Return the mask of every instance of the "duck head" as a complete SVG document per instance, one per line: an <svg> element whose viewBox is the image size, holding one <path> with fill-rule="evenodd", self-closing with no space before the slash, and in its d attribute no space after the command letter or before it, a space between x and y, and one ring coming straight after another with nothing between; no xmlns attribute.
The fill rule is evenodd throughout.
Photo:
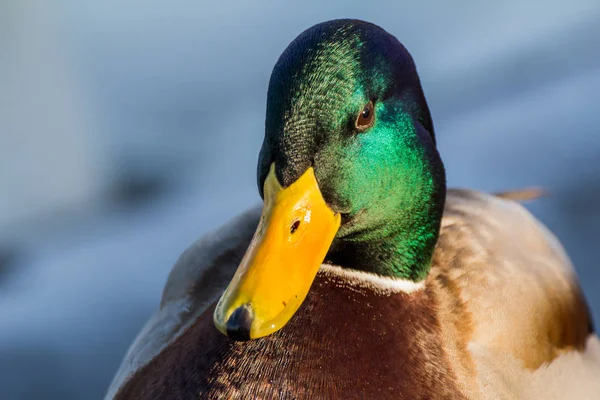
<svg viewBox="0 0 600 400"><path fill-rule="evenodd" d="M306 297L320 267L324 261L349 269L360 270L391 279L401 279L419 282L426 278L439 231L445 196L445 171L437 150L431 118L412 57L398 40L378 26L358 20L335 20L316 25L299 35L285 50L274 67L268 88L265 136L258 162L258 187L264 202L263 212L254 237L234 277L215 308L214 321L220 331L236 340L248 340L268 335L280 329L291 319Z"/></svg>

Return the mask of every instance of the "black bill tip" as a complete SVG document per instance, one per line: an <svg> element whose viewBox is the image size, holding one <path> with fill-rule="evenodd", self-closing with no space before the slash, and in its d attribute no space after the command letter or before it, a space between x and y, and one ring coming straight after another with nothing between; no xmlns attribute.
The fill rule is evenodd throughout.
<svg viewBox="0 0 600 400"><path fill-rule="evenodd" d="M252 314L252 310L249 304L245 304L235 309L229 318L226 324L227 336L236 341L246 341L250 340L250 331L253 318Z"/></svg>

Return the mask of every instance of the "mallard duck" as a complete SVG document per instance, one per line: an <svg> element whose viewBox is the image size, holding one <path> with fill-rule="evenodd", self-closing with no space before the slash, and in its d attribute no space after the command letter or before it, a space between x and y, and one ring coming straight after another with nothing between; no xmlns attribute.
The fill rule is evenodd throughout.
<svg viewBox="0 0 600 400"><path fill-rule="evenodd" d="M264 204L243 214L188 248L173 268L164 289L160 310L150 319L130 349L106 397L117 399L218 399L224 398L347 399L600 399L600 344L572 265L556 238L509 195L498 196L467 190L446 190L445 169L437 150L433 124L412 56L397 39L376 25L356 20L335 20L316 25L299 35L280 56L272 73L268 88L265 135L258 162L258 188Z"/></svg>

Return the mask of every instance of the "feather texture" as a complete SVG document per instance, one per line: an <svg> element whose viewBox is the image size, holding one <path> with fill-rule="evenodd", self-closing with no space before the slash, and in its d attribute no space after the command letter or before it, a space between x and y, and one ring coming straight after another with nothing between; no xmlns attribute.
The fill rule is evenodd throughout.
<svg viewBox="0 0 600 400"><path fill-rule="evenodd" d="M404 293L378 293L359 283L361 273L335 275L332 268L319 274L304 307L280 333L258 341L235 343L219 334L212 325L212 306L233 274L249 242L259 217L259 208L251 210L188 249L175 266L166 285L160 310L152 317L128 352L106 398L130 399L174 395L185 399L217 393L229 397L248 395L247 389L266 396L277 394L301 398L343 395L343 387L354 387L356 396L378 394L378 398L411 398L533 399L600 398L600 346L570 261L556 238L520 205L512 201L472 191L449 190L440 235L425 288ZM359 376L345 375L350 365L362 372ZM331 324L344 328L331 331ZM298 386L304 380L313 385ZM239 375L238 362L244 373Z"/></svg>

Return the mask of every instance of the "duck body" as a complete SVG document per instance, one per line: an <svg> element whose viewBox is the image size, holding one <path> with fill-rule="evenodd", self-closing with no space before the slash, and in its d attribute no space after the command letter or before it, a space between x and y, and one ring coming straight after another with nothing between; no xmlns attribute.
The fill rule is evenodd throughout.
<svg viewBox="0 0 600 400"><path fill-rule="evenodd" d="M150 319L130 349L107 394L107 399L327 399L600 399L600 345L572 265L557 239L522 207L508 198L464 190L446 190L445 168L437 150L433 125L412 57L397 39L373 24L355 20L336 20L318 24L298 36L278 59L269 82L265 136L258 161L257 180L264 207L246 212L188 249L176 263L165 286L160 310Z"/></svg>
<svg viewBox="0 0 600 400"><path fill-rule="evenodd" d="M424 286L377 280L361 272L345 273L339 267L323 265L301 310L280 332L251 342L236 342L220 334L211 323L216 300L238 266L259 218L259 210L252 210L190 247L176 264L167 283L160 311L149 321L143 333L130 350L106 398L120 399L278 398L485 399L595 399L600 391L600 383L592 377L600 375L600 346L570 264L557 240L519 204L482 193L450 190L431 271ZM512 248L512 256L499 263L494 250L499 246ZM538 281L541 273L546 277L545 285L533 290L527 280ZM506 284L506 275L526 278Z"/></svg>

